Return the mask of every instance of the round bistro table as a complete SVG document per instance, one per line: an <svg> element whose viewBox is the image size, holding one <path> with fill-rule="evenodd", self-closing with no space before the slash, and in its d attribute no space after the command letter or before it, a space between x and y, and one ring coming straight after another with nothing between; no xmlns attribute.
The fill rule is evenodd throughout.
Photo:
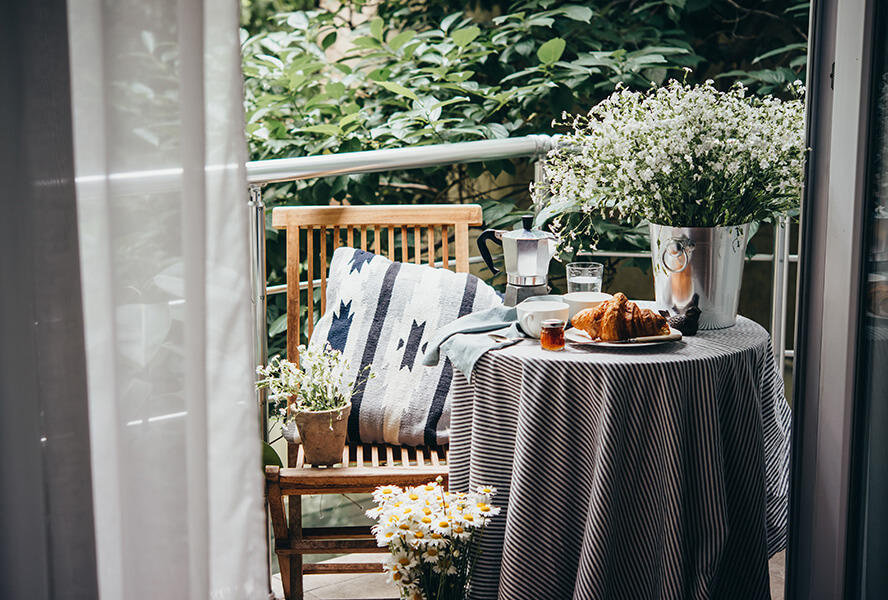
<svg viewBox="0 0 888 600"><path fill-rule="evenodd" d="M470 383L460 374L455 378L450 453L450 488L460 490L484 484L499 488L494 504L505 508L484 533L472 591L473 599L531 600L552 599L624 600L671 599L755 600L769 598L768 558L785 547L788 487L790 412L767 332L753 321L740 317L732 328L699 332L678 342L645 347L606 348L570 345L562 352L543 352L537 340L527 339L515 345L487 352L475 365Z"/></svg>

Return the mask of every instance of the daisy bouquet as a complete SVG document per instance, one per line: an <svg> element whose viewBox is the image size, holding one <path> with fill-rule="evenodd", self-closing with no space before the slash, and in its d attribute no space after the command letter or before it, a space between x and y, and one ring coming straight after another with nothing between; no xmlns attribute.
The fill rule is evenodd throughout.
<svg viewBox="0 0 888 600"><path fill-rule="evenodd" d="M549 153L545 170L546 184L533 190L542 211L538 220L553 219L556 231L560 225L567 238L576 237L576 230L561 223L594 222L592 215L650 222L673 227L699 227L730 226L771 219L799 207L805 152L803 87L794 86L799 99L785 101L772 97L751 97L739 83L726 92L718 90L711 81L695 86L675 81L643 93L621 88L582 116L562 115L571 131L564 136L563 143Z"/></svg>
<svg viewBox="0 0 888 600"><path fill-rule="evenodd" d="M483 529L500 510L489 503L495 492L495 488L481 487L469 494L449 492L444 489L439 479L424 486L401 488L394 486L378 487L373 496L377 506L367 511L367 515L378 522L372 529L379 546L388 546L391 551L384 565L388 577L400 587L401 597L413 600L461 600L465 597L471 578Z"/></svg>

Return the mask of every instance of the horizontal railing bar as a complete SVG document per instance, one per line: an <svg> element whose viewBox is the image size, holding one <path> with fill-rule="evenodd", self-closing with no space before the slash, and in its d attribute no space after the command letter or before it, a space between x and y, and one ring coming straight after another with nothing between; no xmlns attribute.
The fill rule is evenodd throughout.
<svg viewBox="0 0 888 600"><path fill-rule="evenodd" d="M596 251L591 254L590 259L597 257L620 258L650 258L650 252L641 251L633 252L607 251ZM774 258L774 254L769 254L759 253L745 259L750 262L773 262ZM798 255L789 255L790 262L798 262Z"/></svg>
<svg viewBox="0 0 888 600"><path fill-rule="evenodd" d="M545 135L530 135L524 137L443 144L291 158L251 161L246 164L248 182L252 184L262 184L350 174L378 172L429 167L449 164L474 162L544 155L558 142L556 137Z"/></svg>
<svg viewBox="0 0 888 600"><path fill-rule="evenodd" d="M599 257L622 258L633 258L650 259L650 254L646 252L632 252L600 251L593 254L592 258ZM768 262L773 261L773 254L757 254L747 259L747 261L756 262ZM286 284L271 286L266 288L266 294L271 295L285 293L287 288ZM482 256L473 256L469 258L469 264L478 264L484 262ZM300 282L300 290L308 290L308 282ZM789 255L790 262L798 262L798 255ZM321 282L320 278L313 281L313 287L318 288ZM443 262L438 260L434 267L443 267ZM455 266L456 260L452 259L447 263L451 266ZM493 255L493 258L501 257L501 255Z"/></svg>

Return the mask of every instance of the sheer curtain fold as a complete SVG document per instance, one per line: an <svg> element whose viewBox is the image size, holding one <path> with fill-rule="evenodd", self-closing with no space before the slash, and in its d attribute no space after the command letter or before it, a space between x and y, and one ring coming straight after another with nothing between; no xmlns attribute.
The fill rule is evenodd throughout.
<svg viewBox="0 0 888 600"><path fill-rule="evenodd" d="M107 3L100 0L68 0L76 170L88 370L100 598L220 598L266 598L267 592L259 432L254 409L245 170L246 150L244 138L237 1L147 0Z"/></svg>

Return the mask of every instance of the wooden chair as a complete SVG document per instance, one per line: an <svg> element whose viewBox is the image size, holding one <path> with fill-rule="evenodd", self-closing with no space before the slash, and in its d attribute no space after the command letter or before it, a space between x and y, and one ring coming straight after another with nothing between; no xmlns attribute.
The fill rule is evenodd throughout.
<svg viewBox="0 0 888 600"><path fill-rule="evenodd" d="M436 255L448 269L452 249L457 272L469 272L468 226L482 224L482 210L478 205L412 205L402 206L282 207L273 209L272 221L275 228L286 229L287 329L287 351L290 358L296 357L301 333L302 295L307 303L307 336L311 335L314 325L316 283L320 289L320 315L326 310L326 278L332 251L341 246L359 247L401 262L436 265ZM409 448L378 444L348 444L344 451L342 463L328 469L305 465L301 445L290 443L288 447L288 468L266 467L266 494L285 595L288 600L301 600L303 596L303 575L317 573L355 573L382 572L381 564L377 562L355 564L303 563L303 554L388 552L377 546L368 526L331 528L302 528L301 496L311 494L367 493L382 485L420 485L441 476L447 483L447 448ZM285 516L283 497L288 497L288 508ZM299 254L302 244L307 249L305 258ZM302 261L306 264L303 278Z"/></svg>

